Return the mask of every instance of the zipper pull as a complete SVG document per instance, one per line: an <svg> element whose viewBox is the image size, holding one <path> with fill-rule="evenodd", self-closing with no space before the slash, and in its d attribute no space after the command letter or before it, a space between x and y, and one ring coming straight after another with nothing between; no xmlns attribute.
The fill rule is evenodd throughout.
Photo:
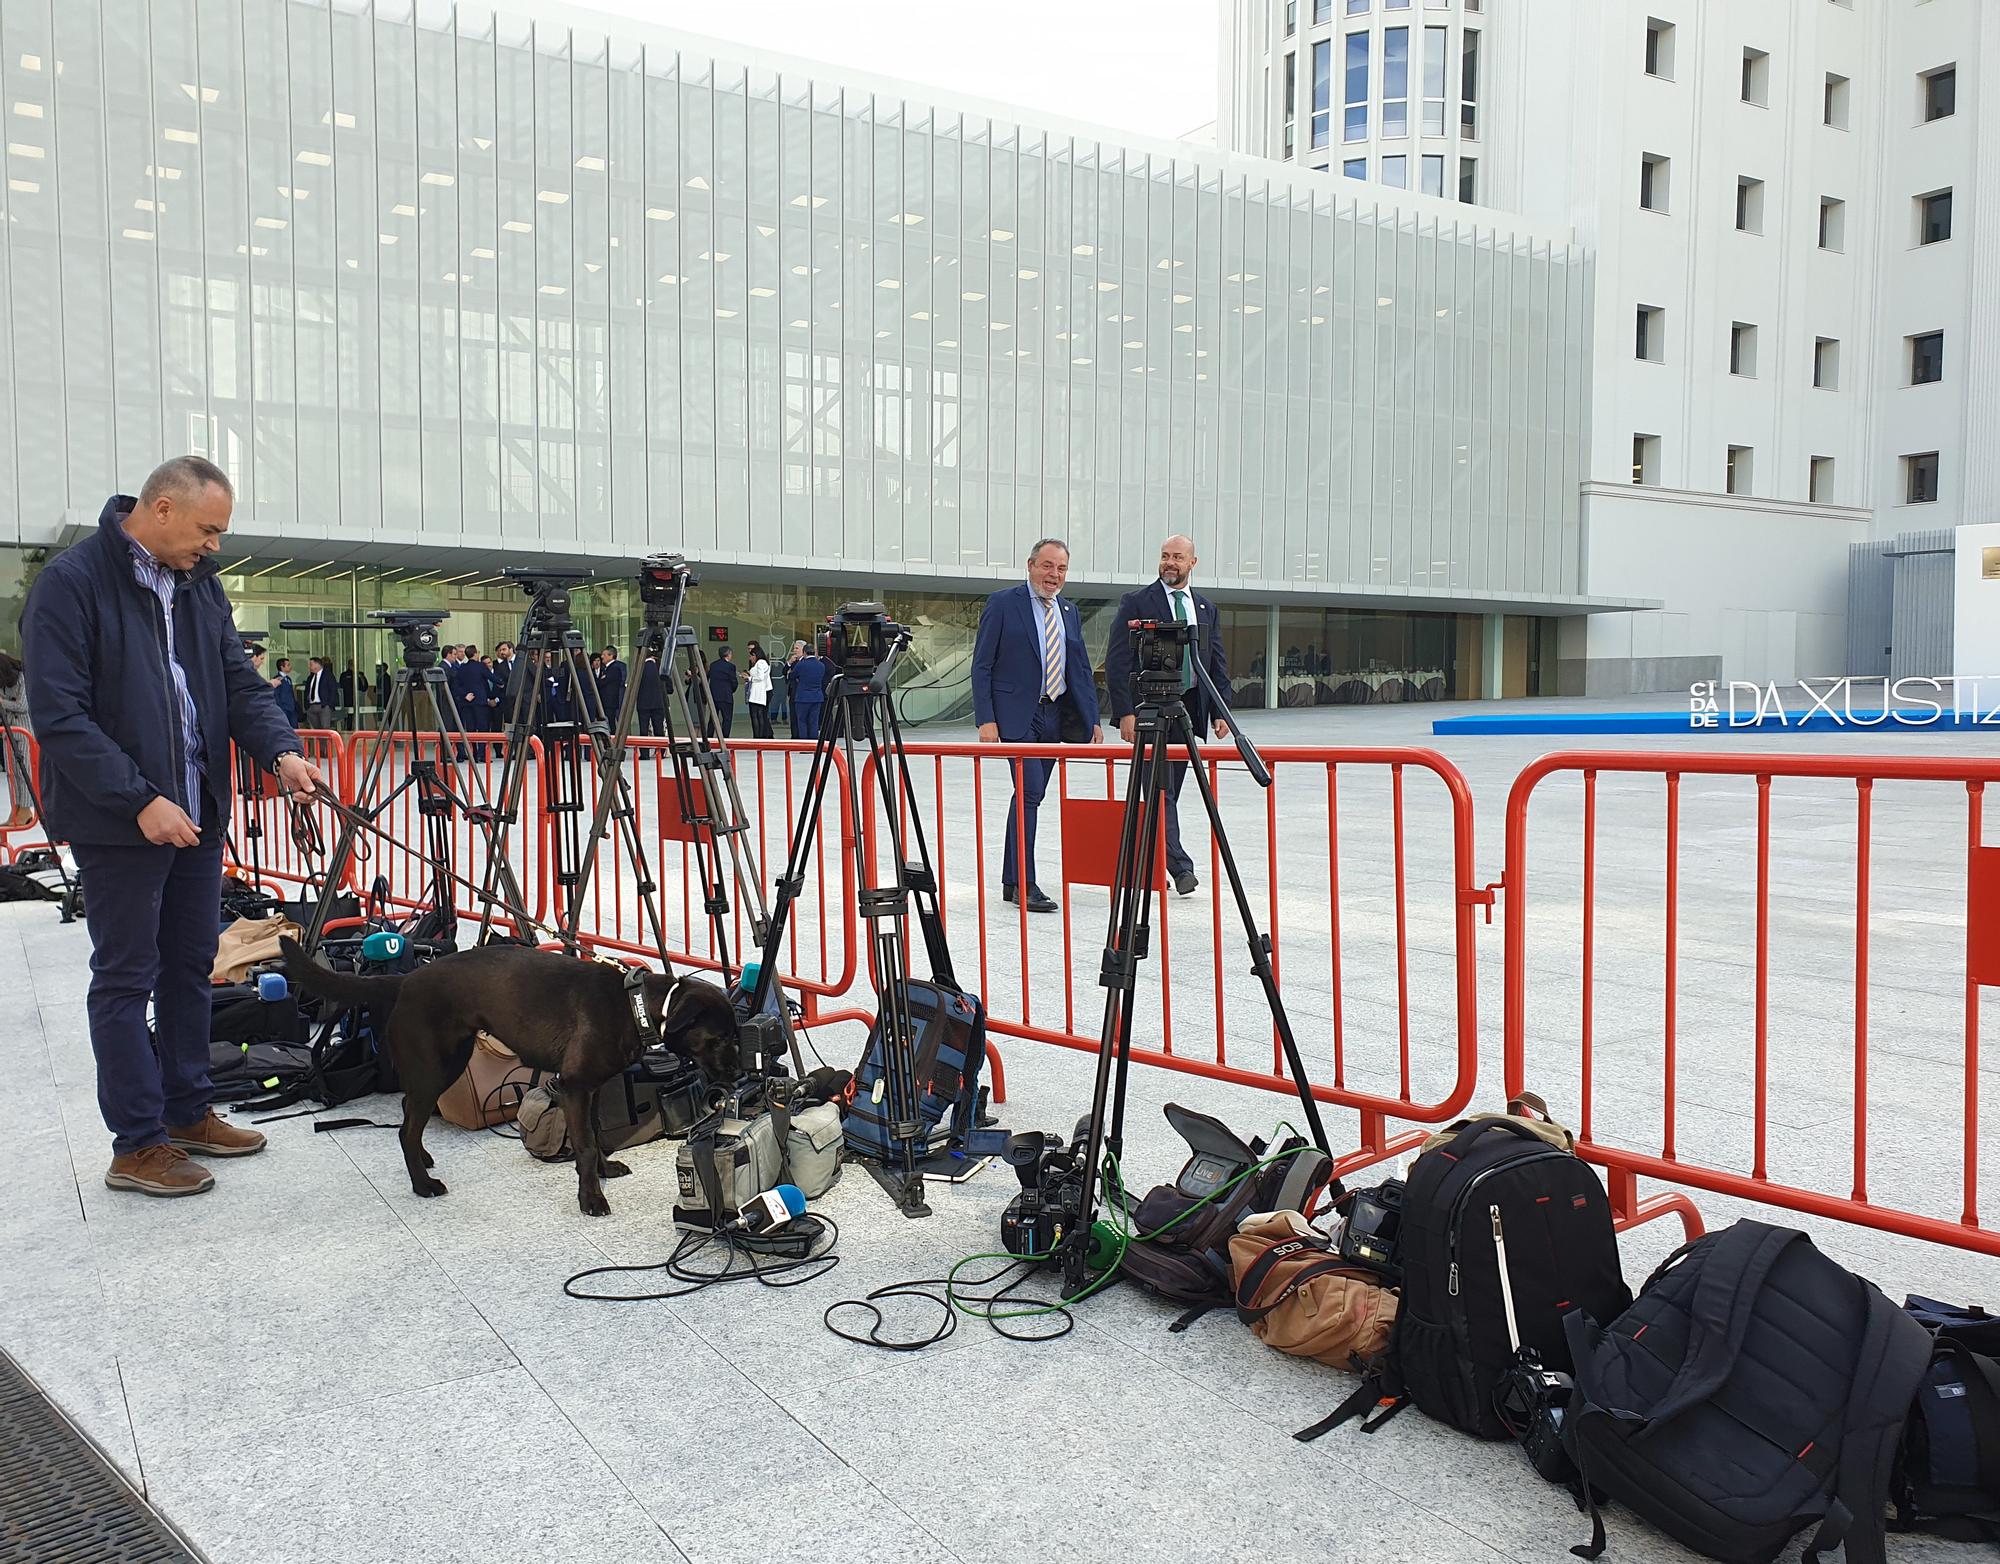
<svg viewBox="0 0 2000 1564"><path fill-rule="evenodd" d="M1448 1292L1450 1296L1457 1296L1459 1292L1459 1268L1457 1262L1452 1262L1449 1269Z"/></svg>
<svg viewBox="0 0 2000 1564"><path fill-rule="evenodd" d="M1504 1237L1500 1207L1497 1204L1489 1207L1492 1232L1497 1245L1504 1243Z"/></svg>

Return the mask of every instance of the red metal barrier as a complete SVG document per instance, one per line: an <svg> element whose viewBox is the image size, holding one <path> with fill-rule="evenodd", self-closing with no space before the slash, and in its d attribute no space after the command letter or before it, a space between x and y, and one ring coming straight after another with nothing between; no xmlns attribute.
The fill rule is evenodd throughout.
<svg viewBox="0 0 2000 1564"><path fill-rule="evenodd" d="M294 837L291 807L273 775L260 769L249 756L232 746L231 824L225 843L225 866L231 873L248 874L254 865L259 880L273 880L290 885L301 885L324 870L325 861L305 852ZM297 733L304 757L322 770L336 799L352 802L351 754L348 736L328 730L300 729ZM311 805L322 842L329 846L337 823L330 809Z"/></svg>
<svg viewBox="0 0 2000 1564"><path fill-rule="evenodd" d="M2000 1255L2000 1232L1982 1222L1978 1176L1980 987L2000 984L2000 849L1982 846L1983 788L2000 778L2000 759L1573 752L1545 755L1520 774L1509 796L1505 853L1505 1076L1510 1094L1531 1083L1553 1096L1528 1057L1532 1003L1538 1043L1560 1028L1541 1017L1561 1013L1568 984L1529 972L1527 815L1539 784L1555 773L1578 773L1582 789L1578 1038L1579 1152L1604 1167L1624 1226L1673 1212L1695 1233L1701 1220L1684 1194L1637 1197L1640 1176L1986 1253ZM1629 917L1600 926L1595 889L1604 854L1626 889L1659 874L1664 900L1658 955L1659 1092L1632 1093L1633 1073L1614 1066L1646 1045L1620 1032L1608 1039L1597 1000L1605 941L1637 937ZM1725 808L1729 827L1754 840L1754 860L1702 862L1703 923L1680 927L1681 831L1686 813ZM1954 1218L1920 1209L1953 1170L1870 1154L1870 1141L1904 1148L1909 1127L1954 1114L1963 1133ZM1943 810L1961 799L1967 852L1964 884L1940 884L1921 852L1948 828ZM1653 779L1662 786L1613 790L1612 804L1645 811L1646 830L1621 829L1601 847L1598 826L1604 773ZM1902 1024L1888 1041L1870 1029L1871 982ZM1829 832L1829 802L1852 793L1852 834ZM1817 982L1772 1004L1772 983L1804 967ZM1852 981L1833 1016L1811 1013L1838 973ZM1618 858L1630 842L1660 852L1654 812L1663 820L1664 862ZM1660 1121L1631 1136L1605 1124L1606 1116L1646 1120L1657 1107ZM1891 812L1907 784L1943 785L1923 790L1915 811ZM1743 778L1744 788L1683 787L1689 778ZM1731 1169L1717 1150L1734 1132L1748 1132ZM1626 995L1627 1015L1651 1006L1651 984ZM1956 984L1938 994L1958 940L1963 953ZM1829 1054L1828 1035L1851 1033L1851 1059ZM1773 825L1774 797L1800 817ZM1705 985L1684 983L1683 963L1700 968ZM1638 966L1624 967L1619 988L1633 991ZM1536 874L1554 880L1559 868L1537 858ZM1773 846L1782 837L1791 855L1774 863ZM1796 873L1797 887L1775 885L1779 873ZM1899 983L1907 960L1921 981ZM1622 1143L1656 1139L1657 1152Z"/></svg>
<svg viewBox="0 0 2000 1564"><path fill-rule="evenodd" d="M344 796L350 804L379 806L378 832L360 832L347 883L363 895L385 881L384 905L406 911L431 905L432 867L426 856L430 822L422 815L420 787L406 786L414 760L431 762L442 784L469 794L460 804L499 803L499 788L509 742L503 734L478 732L465 734L465 764L456 767L437 733L400 731L386 736L368 730L346 739ZM529 739L532 771L509 845L509 863L522 890L529 916L542 921L550 913L541 867L547 822L532 793L543 764L540 741ZM461 807L452 807L444 817L448 825L455 910L460 918L477 922L482 912L478 893L486 868L486 829ZM384 745L389 750L372 800L359 797L370 765ZM336 832L330 827L325 836L330 849ZM511 931L511 922L502 915L496 921ZM468 770L478 779L475 785L465 780Z"/></svg>
<svg viewBox="0 0 2000 1564"><path fill-rule="evenodd" d="M9 778L9 796L7 800L10 809L33 808L34 793L26 781L16 779L18 746L25 746L27 764L34 775L39 776L39 745L31 731L22 727L0 726L0 745L4 745L4 755L0 755ZM26 849L49 846L47 834L37 810L19 825L5 823L10 816L0 816L0 862L14 862Z"/></svg>
<svg viewBox="0 0 2000 1564"><path fill-rule="evenodd" d="M1390 1133L1389 1120L1429 1124L1453 1119L1472 1100L1477 1073L1475 908L1492 899L1474 883L1471 793L1457 767L1429 749L1286 747L1263 750L1275 786L1256 790L1229 746L1202 752L1257 916L1270 936L1291 1019L1320 1100L1359 1112L1360 1148L1342 1161L1344 1172L1402 1152L1424 1132ZM935 860L960 980L983 995L992 1032L1095 1052L1103 1000L1095 981L1109 910L1104 842L1116 843L1129 750L1121 746L914 744L908 745L927 840ZM1201 890L1189 901L1155 885L1154 947L1140 1003L1159 1005L1156 1018L1142 1011L1134 1061L1290 1096L1293 1090L1192 778L1179 803L1186 843L1201 869ZM1044 884L1059 880L1059 913L1039 916L995 894L1014 774L1027 759L1054 763L1040 818L1037 863ZM1385 790L1394 826L1387 841L1340 830L1342 791ZM1410 773L1437 780L1423 804L1440 828L1406 840ZM867 777L866 860L872 872L883 815ZM1295 909L1313 904L1315 889L1324 892L1325 922Z"/></svg>
<svg viewBox="0 0 2000 1564"><path fill-rule="evenodd" d="M830 785L805 883L788 924L783 982L809 1002L841 999L853 985L859 961L854 892L854 831L845 785L845 762L836 754L837 773ZM722 965L703 895L694 845L695 830L684 823L667 740L636 737L629 741L627 764L636 833L646 853L669 946L676 960L700 970L717 971ZM790 831L801 805L813 746L805 742L732 740L729 747L748 825L744 859L768 907L788 851ZM586 945L643 956L654 949L634 883L630 858L614 830L600 847L582 923ZM719 855L731 907L727 952L738 968L750 952L745 902L726 850ZM578 837L586 832L599 781L586 746L579 755L583 788ZM568 892L545 883L552 913L566 903ZM809 1025L838 1018L809 1009ZM547 882L555 872L551 851L542 878Z"/></svg>

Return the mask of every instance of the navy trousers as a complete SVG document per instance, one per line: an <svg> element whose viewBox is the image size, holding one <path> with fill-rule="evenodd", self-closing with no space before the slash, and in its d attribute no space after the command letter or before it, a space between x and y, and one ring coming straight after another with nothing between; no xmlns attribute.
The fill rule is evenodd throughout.
<svg viewBox="0 0 2000 1564"><path fill-rule="evenodd" d="M820 735L824 704L823 700L810 701L800 700L792 704L792 733L795 738L806 740L817 740Z"/></svg>
<svg viewBox="0 0 2000 1564"><path fill-rule="evenodd" d="M1034 867L1038 809L1045 795L1051 763L1037 758L1019 761L1019 783L1007 817L1002 879L1004 887L1038 886ZM1060 740L1059 706L1055 703L1041 702L1025 730L1002 734L1003 741L1013 743L1054 743ZM1024 846L1027 870L1025 876L1017 875L1017 850ZM1022 811L1023 826L1017 831L1017 810Z"/></svg>
<svg viewBox="0 0 2000 1564"><path fill-rule="evenodd" d="M210 1105L211 971L219 938L223 834L208 804L198 847L73 845L72 850L84 880L86 919L93 947L87 1010L96 1065L100 1111L120 1156L167 1141L167 1125L184 1126L201 1120ZM148 1036L147 1000L153 1000L158 1045Z"/></svg>

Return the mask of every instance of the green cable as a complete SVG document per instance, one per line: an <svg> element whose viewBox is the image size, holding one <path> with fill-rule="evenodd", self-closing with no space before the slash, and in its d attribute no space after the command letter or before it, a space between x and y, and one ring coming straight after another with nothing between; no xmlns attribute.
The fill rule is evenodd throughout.
<svg viewBox="0 0 2000 1564"><path fill-rule="evenodd" d="M1318 1149L1309 1144L1281 1151L1250 1166L1158 1228L1143 1234L1131 1232L1121 1168L1115 1156L1106 1150L1107 1174L1114 1182L1119 1198L1111 1204L1118 1220L1110 1225L1119 1245L1111 1261L1089 1285L1074 1296L1052 1304L1000 1312L980 1308L958 1297L954 1287L960 1271L979 1261L1027 1262L1042 1263L1054 1258L1055 1250L1039 1254L1018 1255L1010 1252L990 1252L967 1255L950 1267L946 1280L946 1298L952 1308L969 1315L990 1321L1040 1317L1062 1312L1107 1287L1115 1278L1132 1243L1154 1241L1252 1176L1288 1158ZM1279 1129L1292 1128L1281 1120Z"/></svg>

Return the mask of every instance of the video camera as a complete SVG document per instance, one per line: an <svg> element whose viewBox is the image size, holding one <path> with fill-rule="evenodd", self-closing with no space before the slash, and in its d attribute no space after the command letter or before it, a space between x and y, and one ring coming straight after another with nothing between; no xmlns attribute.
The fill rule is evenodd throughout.
<svg viewBox="0 0 2000 1564"><path fill-rule="evenodd" d="M436 663L440 647L438 628L451 615L444 611L382 609L370 611L365 622L301 621L280 621L277 629L325 632L347 632L387 630L396 635L401 643L404 663L411 668L426 668Z"/></svg>
<svg viewBox="0 0 2000 1564"><path fill-rule="evenodd" d="M1133 650L1133 668L1144 689L1147 685L1170 686L1175 692L1182 688L1182 674L1187 650L1198 647L1201 627L1196 623L1177 620L1140 619L1127 622Z"/></svg>
<svg viewBox="0 0 2000 1564"><path fill-rule="evenodd" d="M1081 1220L1085 1198L1084 1157L1088 1142L1088 1119L1081 1120L1069 1142L1058 1133L1041 1131L1019 1132L1007 1135L998 1155L1016 1170L1022 1190L1004 1209L1001 1226L1002 1244L1009 1253L1025 1257L1044 1257L1053 1253L1061 1239Z"/></svg>
<svg viewBox="0 0 2000 1564"><path fill-rule="evenodd" d="M818 654L833 665L840 676L860 683L871 679L907 644L911 633L908 628L890 619L884 603L863 601L847 603L828 618L827 627L820 632Z"/></svg>
<svg viewBox="0 0 2000 1564"><path fill-rule="evenodd" d="M503 567L500 573L502 577L521 587L551 620L566 620L570 610L570 589L594 580L594 572L588 569L563 569L519 565Z"/></svg>
<svg viewBox="0 0 2000 1564"><path fill-rule="evenodd" d="M663 552L647 556L641 563L638 579L641 602L650 605L671 606L686 587L699 586L699 580L693 574L680 553Z"/></svg>

